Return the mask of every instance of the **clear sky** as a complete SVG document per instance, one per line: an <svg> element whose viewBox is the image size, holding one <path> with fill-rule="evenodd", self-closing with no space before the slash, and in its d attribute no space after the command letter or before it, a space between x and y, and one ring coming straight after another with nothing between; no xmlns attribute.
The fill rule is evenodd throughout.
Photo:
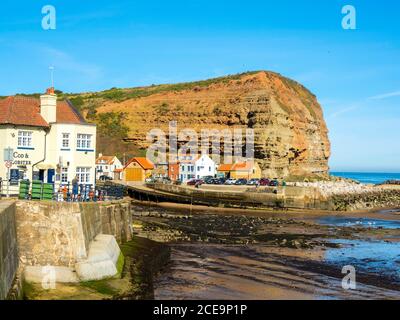
<svg viewBox="0 0 400 320"><path fill-rule="evenodd" d="M48 66L55 65L55 87L66 92L78 92L163 83L179 82L202 79L252 70L272 70L299 81L316 94L323 107L332 143L331 169L336 170L377 171L400 172L400 2L396 0L323 0L238 1L156 0L149 1L125 0L52 0L40 1L2 0L0 4L0 95L22 93L43 92L50 82ZM42 30L42 6L49 4L56 8L57 18L56 30ZM342 29L342 7L349 4L357 9L357 30Z"/></svg>

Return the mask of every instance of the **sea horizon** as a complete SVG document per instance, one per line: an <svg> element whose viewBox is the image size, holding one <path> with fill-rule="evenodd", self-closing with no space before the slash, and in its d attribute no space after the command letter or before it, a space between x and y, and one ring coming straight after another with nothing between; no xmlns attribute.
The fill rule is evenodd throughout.
<svg viewBox="0 0 400 320"><path fill-rule="evenodd" d="M373 184L377 184L382 183L388 180L400 180L400 173L390 172L371 172L359 171L361 172L353 171L330 171L330 174L334 176L352 179L358 181L362 183Z"/></svg>

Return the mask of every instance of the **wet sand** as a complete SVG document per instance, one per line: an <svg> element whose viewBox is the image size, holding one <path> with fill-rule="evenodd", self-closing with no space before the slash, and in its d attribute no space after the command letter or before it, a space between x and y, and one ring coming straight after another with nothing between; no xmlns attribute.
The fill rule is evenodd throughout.
<svg viewBox="0 0 400 320"><path fill-rule="evenodd" d="M309 212L261 212L257 210L221 210L206 207L184 208L162 204L155 206L141 206L136 208L134 219L137 232L142 236L169 243L172 249L171 262L161 275L155 281L155 299L161 299L372 299L400 299L400 219L397 210L344 213ZM357 290L344 290L341 283L343 278L342 267L349 264L354 265L357 272Z"/></svg>
<svg viewBox="0 0 400 320"><path fill-rule="evenodd" d="M337 270L337 275L329 275L313 270L305 270L297 266L287 255L284 260L282 255L273 253L266 248L255 246L250 247L210 245L183 244L179 245L172 245L172 262L160 277L155 281L155 299L228 299L263 300L278 300L283 299L296 300L333 299L400 299L399 291L359 283L356 291L348 291L343 289L341 283L342 274Z"/></svg>

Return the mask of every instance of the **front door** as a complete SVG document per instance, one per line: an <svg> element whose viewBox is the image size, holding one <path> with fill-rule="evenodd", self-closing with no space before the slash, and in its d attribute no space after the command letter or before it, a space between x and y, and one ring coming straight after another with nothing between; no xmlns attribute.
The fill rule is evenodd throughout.
<svg viewBox="0 0 400 320"><path fill-rule="evenodd" d="M43 182L44 182L44 176L45 170L39 170L39 180Z"/></svg>
<svg viewBox="0 0 400 320"><path fill-rule="evenodd" d="M54 183L55 170L53 169L48 169L47 178L47 183Z"/></svg>

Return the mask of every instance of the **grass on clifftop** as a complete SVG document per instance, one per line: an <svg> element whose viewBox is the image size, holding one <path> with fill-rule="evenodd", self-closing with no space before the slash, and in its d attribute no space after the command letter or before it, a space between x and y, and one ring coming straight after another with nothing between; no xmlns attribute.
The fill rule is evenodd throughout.
<svg viewBox="0 0 400 320"><path fill-rule="evenodd" d="M227 83L232 80L238 80L242 77L246 75L251 75L257 73L261 71L254 71L237 74L225 76L204 80L189 82L185 82L173 84L168 84L154 85L143 87L125 88L127 89L115 88L111 88L111 89L99 92L86 94L84 99L102 99L109 100L117 102L121 102L125 100L136 98L146 97L155 94L164 92L177 91L189 90L193 89L197 87L206 87L218 83ZM80 103L81 101L77 100L79 97L75 97L70 100Z"/></svg>

